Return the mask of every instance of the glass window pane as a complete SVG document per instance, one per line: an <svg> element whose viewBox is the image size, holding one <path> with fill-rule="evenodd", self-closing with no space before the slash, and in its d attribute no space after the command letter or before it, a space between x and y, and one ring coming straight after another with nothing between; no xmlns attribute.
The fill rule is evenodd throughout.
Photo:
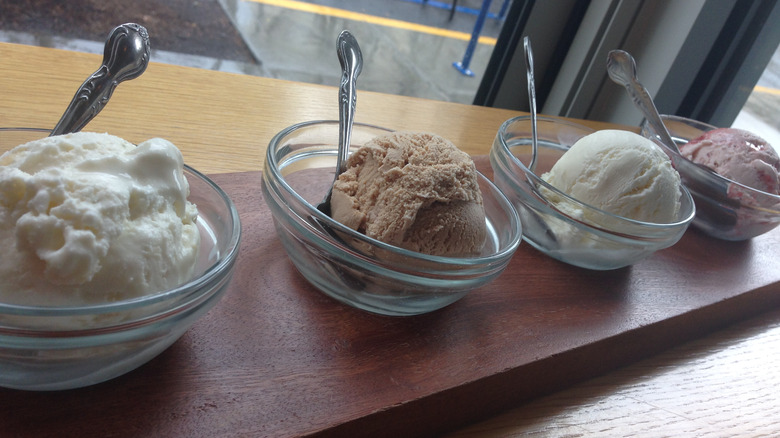
<svg viewBox="0 0 780 438"><path fill-rule="evenodd" d="M105 37L113 26L133 20L147 27L153 43L152 61L336 86L340 80L340 68L335 51L336 36L343 29L349 29L360 41L366 63L358 83L359 89L471 104L504 21L502 13L510 5L510 0L204 0L195 2L184 0L150 0L143 2L144 12L138 12L138 4L111 0L97 3L85 0L39 0L33 8L28 2L0 1L0 41L54 47L102 54ZM484 19L473 48L466 53L483 5L486 6ZM463 70L475 74L471 77L455 68L456 61L462 64Z"/></svg>
<svg viewBox="0 0 780 438"><path fill-rule="evenodd" d="M755 133L762 137L780 151L780 120L777 116L780 112L780 48L779 46L747 100L741 111L731 126L737 128L745 129Z"/></svg>

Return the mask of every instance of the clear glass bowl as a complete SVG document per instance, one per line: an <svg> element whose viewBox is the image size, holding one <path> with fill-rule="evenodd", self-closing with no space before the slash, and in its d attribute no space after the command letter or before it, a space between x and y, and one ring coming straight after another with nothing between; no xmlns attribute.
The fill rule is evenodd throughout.
<svg viewBox="0 0 780 438"><path fill-rule="evenodd" d="M480 254L473 257L438 257L406 250L375 240L342 225L314 208L324 197L333 182L338 140L338 121L313 121L293 125L281 131L270 141L265 162L262 187L265 200L272 213L277 233L290 259L306 279L319 290L341 302L370 312L387 315L415 315L433 311L455 302L472 290L490 282L504 270L521 240L521 225L516 211L501 192L480 173L479 181L487 217L488 238ZM351 144L354 149L389 130L364 124L355 124Z"/></svg>
<svg viewBox="0 0 780 438"><path fill-rule="evenodd" d="M190 201L198 206L201 243L195 277L178 287L143 297L108 304L74 307L21 306L0 303L0 386L28 390L60 390L87 386L111 379L137 368L163 351L175 341L222 297L232 276L241 236L241 227L237 210L227 194L205 176L186 166L185 173L190 185ZM18 144L48 135L46 130L0 128L0 153Z"/></svg>
<svg viewBox="0 0 780 438"><path fill-rule="evenodd" d="M535 173L528 168L532 154L530 117L522 116L507 120L499 129L490 152L490 158L496 184L516 206L522 219L524 239L534 247L551 257L572 265L595 270L611 270L634 264L659 250L673 245L681 238L694 216L695 208L690 194L683 187L680 212L675 222L666 224L642 222L614 215L581 202L561 192L541 179L540 175L550 170L560 157L580 138L594 132L590 128L563 120L545 117L537 117L538 151ZM555 193L562 203L553 204L544 196L544 192ZM585 221L571 214L575 210L583 211L589 220Z"/></svg>
<svg viewBox="0 0 780 438"><path fill-rule="evenodd" d="M708 235L719 239L735 241L746 240L768 232L780 224L780 196L755 189L744 185L697 165L672 151L668 151L684 183L691 193L695 202L697 211L693 225ZM716 127L702 122L677 116L661 115L662 119L676 144L682 145ZM659 138L645 120L640 127L642 135L661 144Z"/></svg>

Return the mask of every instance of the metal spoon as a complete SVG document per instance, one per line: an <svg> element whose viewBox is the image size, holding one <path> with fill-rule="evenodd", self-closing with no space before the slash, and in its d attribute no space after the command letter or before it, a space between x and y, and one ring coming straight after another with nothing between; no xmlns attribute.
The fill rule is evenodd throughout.
<svg viewBox="0 0 780 438"><path fill-rule="evenodd" d="M671 160L675 163L681 159L689 161L682 156L678 146L671 136L660 116L651 97L646 89L638 80L636 74L636 65L633 57L627 52L620 50L614 50L609 53L607 63L607 70L610 77L614 82L625 86L634 103L640 109L654 131L664 145L676 154ZM712 177L715 172L710 168L694 162L690 162L699 168L692 170L696 179L710 185L715 186L721 191L726 190L726 186Z"/></svg>
<svg viewBox="0 0 780 438"><path fill-rule="evenodd" d="M337 53L342 69L342 77L339 94L339 136L337 165L334 182L338 179L339 175L346 170L356 105L356 80L362 69L363 60L361 51L357 41L349 31L343 30L338 37L337 44ZM330 217L331 214L331 200L333 187L331 186L326 197L316 208Z"/></svg>
<svg viewBox="0 0 780 438"><path fill-rule="evenodd" d="M735 202L729 198L728 191L729 184L715 173L712 169L684 158L661 118L654 103L647 90L637 79L635 61L629 53L621 50L614 50L609 53L607 63L607 70L610 77L616 83L624 85L636 106L640 109L654 131L664 145L675 153L670 158L682 177L685 185L692 193L718 200L717 206L708 209L713 221L717 220L724 226L732 227L736 226L737 216L729 206ZM697 202L697 208L701 208L701 204Z"/></svg>
<svg viewBox="0 0 780 438"><path fill-rule="evenodd" d="M636 64L634 58L627 52L620 50L611 50L608 56L607 65L607 70L610 78L618 84L624 85L634 103L641 111L659 137L662 143L677 154L680 155L679 149L663 122L649 93L646 89L639 81L637 77Z"/></svg>
<svg viewBox="0 0 780 438"><path fill-rule="evenodd" d="M104 48L103 65L85 81L77 91L68 107L50 135L57 135L79 131L102 110L110 98L113 91L120 82L136 78L144 72L148 64L150 56L150 46L148 32L143 26L133 23L127 23L114 28L109 35Z"/></svg>
<svg viewBox="0 0 780 438"><path fill-rule="evenodd" d="M534 76L533 57L531 45L529 36L524 36L523 43L525 57L527 77L527 85L532 128L532 157L529 166L529 170L534 173L536 164L538 151L537 117L536 97L534 81Z"/></svg>
<svg viewBox="0 0 780 438"><path fill-rule="evenodd" d="M534 174L538 153L537 113L534 73L533 56L530 38L526 35L523 40L523 45L525 58L527 78L527 86L529 102L529 107L531 119L532 137L532 156L528 168ZM549 241L548 246L551 248L556 248L558 244L557 238L552 230L546 222L536 213L530 213L529 217L536 221L538 227L546 230L545 234ZM538 195L543 198L545 196Z"/></svg>

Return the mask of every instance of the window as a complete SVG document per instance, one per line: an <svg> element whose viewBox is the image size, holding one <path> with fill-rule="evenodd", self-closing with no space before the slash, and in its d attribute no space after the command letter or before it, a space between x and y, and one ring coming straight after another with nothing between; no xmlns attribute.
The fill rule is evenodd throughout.
<svg viewBox="0 0 780 438"><path fill-rule="evenodd" d="M641 117L622 88L606 77L606 56L610 50L620 48L632 54L636 60L640 79L655 99L659 112L686 116L721 126L730 126L739 113L780 42L780 7L776 0L751 1L741 0L606 0L545 2L528 0L514 2L508 16L508 23L503 29L475 100L476 104L528 110L525 88L521 36L530 35L534 48L536 75L544 80L537 80L538 107L541 113L635 125L641 123Z"/></svg>

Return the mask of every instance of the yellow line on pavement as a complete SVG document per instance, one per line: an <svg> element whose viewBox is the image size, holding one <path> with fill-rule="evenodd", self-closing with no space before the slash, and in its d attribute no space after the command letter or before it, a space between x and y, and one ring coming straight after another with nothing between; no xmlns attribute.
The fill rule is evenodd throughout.
<svg viewBox="0 0 780 438"><path fill-rule="evenodd" d="M757 86L754 87L753 91L757 92L770 94L780 96L780 90L772 88L757 85Z"/></svg>
<svg viewBox="0 0 780 438"><path fill-rule="evenodd" d="M257 3L317 14L341 18L389 27L419 32L439 36L467 41L471 39L471 34L463 32L454 31L397 20L369 15L336 8L292 0L244 0ZM478 42L482 44L491 45L496 45L496 38L480 36Z"/></svg>

